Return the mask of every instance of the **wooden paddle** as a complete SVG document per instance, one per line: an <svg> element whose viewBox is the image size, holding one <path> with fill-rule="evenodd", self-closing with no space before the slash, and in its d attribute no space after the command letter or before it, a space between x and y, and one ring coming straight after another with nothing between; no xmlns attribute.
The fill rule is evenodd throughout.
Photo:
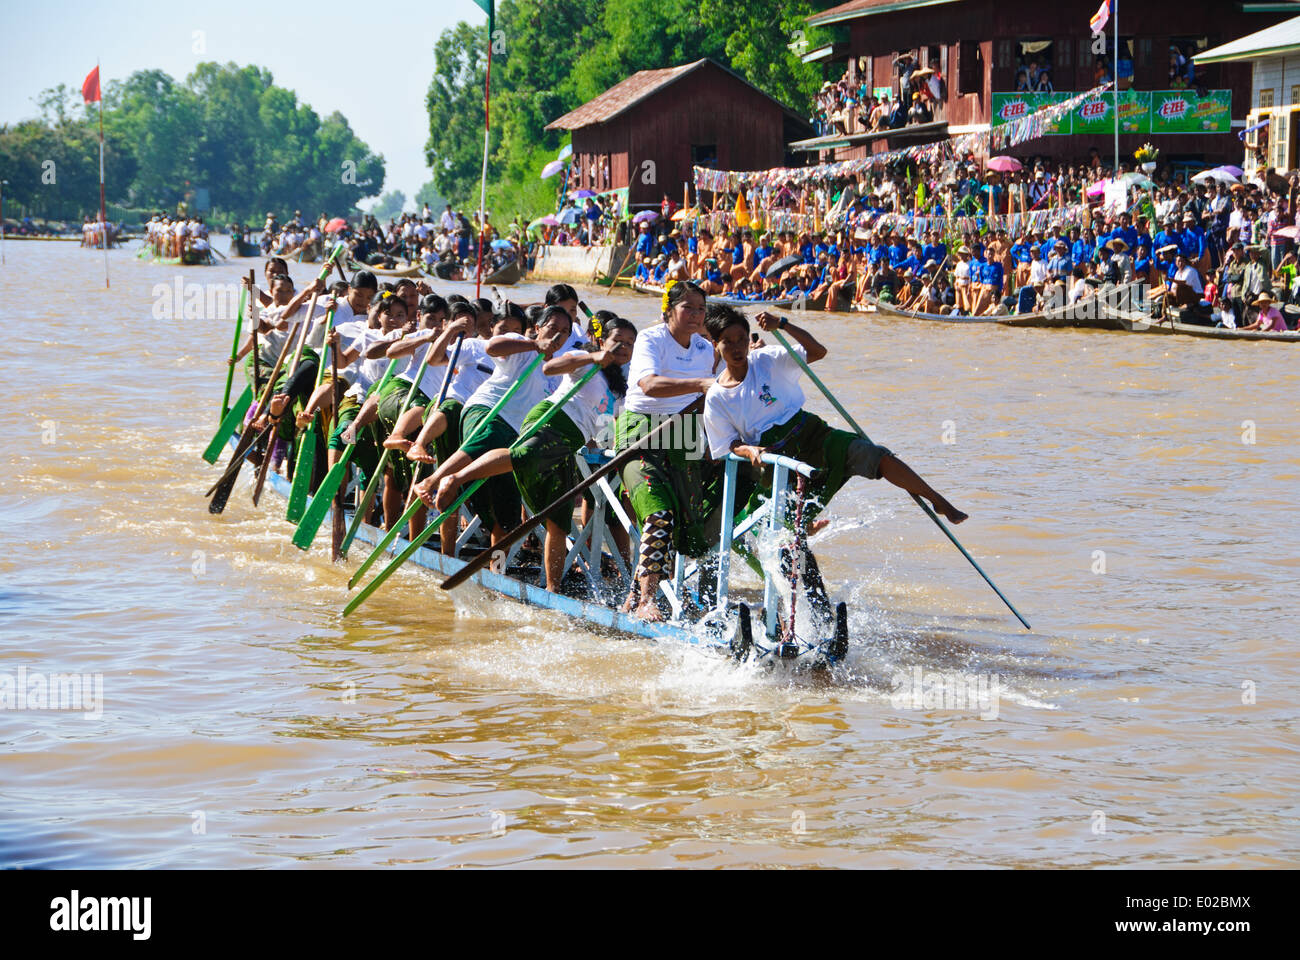
<svg viewBox="0 0 1300 960"><path fill-rule="evenodd" d="M380 486L383 482L384 470L393 452L390 448L383 448L378 464L373 475L368 482L340 547L341 551L345 554L366 516ZM432 351L426 348L421 362L411 382L396 419L400 419L409 406L427 367Z"/></svg>
<svg viewBox="0 0 1300 960"><path fill-rule="evenodd" d="M1022 624L1028 629L1032 628L951 532L942 520L919 495L910 494L915 501L960 551ZM773 335L799 365L803 371L860 437L869 442L869 438L853 418L810 368L801 356L794 350L779 330L772 330Z"/></svg>
<svg viewBox="0 0 1300 960"><path fill-rule="evenodd" d="M298 341L294 357L286 378L286 383L291 380L296 372L306 340L310 335L311 329L314 325L311 321L319 293L313 293L307 313L302 322L302 328ZM267 451L267 456L259 469L253 491L252 500L254 506L258 505L263 487L269 468L270 454L273 448L273 438L268 442Z"/></svg>
<svg viewBox="0 0 1300 960"><path fill-rule="evenodd" d="M242 433L224 473L204 495L212 498L209 507L210 513L218 514L223 511L248 451L256 440L265 435L274 427L270 425L259 434L255 434L251 429L245 429ZM273 388L288 351L293 342L292 337L286 337L275 366L263 392L251 420L255 421L262 416L270 399Z"/></svg>
<svg viewBox="0 0 1300 960"><path fill-rule="evenodd" d="M322 522L330 501L336 492L345 489L344 481L350 460L356 446L356 441L346 445L342 455L329 472L306 508L292 539L295 546L303 550L309 549ZM372 391L377 394L386 385L396 369L399 359L392 359L384 375ZM345 540L340 540L338 550L345 550Z"/></svg>
<svg viewBox="0 0 1300 960"><path fill-rule="evenodd" d="M417 511L424 505L417 497L386 533L369 556L362 563L349 581L349 589L353 588L364 574L395 539ZM469 436L463 439L459 449L462 449L486 431L490 423L523 383L543 362L543 354L539 353L506 392L490 409L488 413L475 427ZM431 524L414 540L421 543L431 535L435 525ZM445 510L435 523L440 524L448 515Z"/></svg>
<svg viewBox="0 0 1300 960"><path fill-rule="evenodd" d="M331 558L336 562L342 558L341 545L345 530L343 518L344 498L344 487L340 482L334 499L334 507L332 515ZM327 436L331 436L338 428L339 420L339 404L341 399L340 384L337 362L337 350L331 350L332 378L331 385L332 413L330 429ZM327 493L324 499L328 503L330 499ZM318 495L325 492L318 488Z"/></svg>
<svg viewBox="0 0 1300 960"><path fill-rule="evenodd" d="M508 549L525 536L551 512L573 502L575 498L604 477L621 468L640 451L646 443L670 425L679 422L680 416L699 411L703 406L702 396L677 414L669 418L593 472L580 483L543 508L527 518L502 539L465 564L463 568L442 582L441 588L445 590L454 589L491 561L494 555L505 556Z"/></svg>
<svg viewBox="0 0 1300 960"><path fill-rule="evenodd" d="M362 603L441 526L442 522L452 515L485 483L487 478L480 478L465 488L451 505L423 529L393 561L378 574L344 609L344 616L349 615ZM594 365L549 409L530 426L510 447L514 451L523 442L540 431L549 421L601 368L598 364ZM542 359L541 353L507 393L480 423L466 443L473 439L492 419L514 391L527 377ZM367 563L378 557L391 541L396 532L403 527L404 521L396 524L385 539L367 559ZM359 570L354 582L361 575ZM493 551L484 551L490 556Z"/></svg>
<svg viewBox="0 0 1300 960"><path fill-rule="evenodd" d="M436 412L445 399L465 335L461 333L457 338L452 356L447 366L437 400L433 403L432 408ZM416 499L415 488L416 484L420 479L422 464L417 464L412 473L411 488L404 509L409 509ZM497 292L494 286L493 291Z"/></svg>
<svg viewBox="0 0 1300 960"><path fill-rule="evenodd" d="M233 379L235 362L238 355L239 344L248 292L248 288L241 285L241 290L238 304L234 336L232 344L231 359L228 369L227 377L223 399L222 412L219 423L224 420L230 409L229 401ZM250 282L254 279L255 275L254 271L250 269L249 274Z"/></svg>
<svg viewBox="0 0 1300 960"><path fill-rule="evenodd" d="M296 525L301 520L311 483L316 451L316 426L320 411L315 411L311 420L300 433L294 472L285 520ZM323 355L319 360L316 381L313 394L323 383L325 365ZM331 330L335 307L332 303L325 316L324 323L327 338ZM336 351L323 345L322 349L329 349L332 363L336 367L334 357Z"/></svg>

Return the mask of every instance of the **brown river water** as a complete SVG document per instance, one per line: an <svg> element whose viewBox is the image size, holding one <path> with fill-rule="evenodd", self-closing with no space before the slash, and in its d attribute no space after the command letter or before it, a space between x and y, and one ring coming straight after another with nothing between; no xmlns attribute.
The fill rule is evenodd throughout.
<svg viewBox="0 0 1300 960"><path fill-rule="evenodd" d="M305 865L1002 867L1295 866L1300 860L1296 794L1300 449L1300 353L1293 344L885 321L862 315L807 314L807 323L832 351L819 372L877 441L888 445L972 516L957 535L1035 627L1027 633L917 507L887 483L853 480L832 504L832 525L813 541L834 595L850 601L854 648L829 679L768 673L690 649L601 636L570 620L466 588L449 597L423 572L398 574L353 619L341 620L348 571L293 547L277 494L253 508L243 479L223 516L209 516L202 494L218 474L198 457L216 425L234 314L168 320L173 284L231 284L253 261L178 270L111 253L112 290L104 290L102 257L69 244L9 242L0 278L4 328L18 378L0 401L6 479L0 487L0 696L0 851L3 866L276 867ZM919 669L924 689L946 675L999 692L978 703L890 695ZM84 675L102 699L21 702L14 691L54 673ZM644 327L657 317L654 299L586 289L588 304L614 308ZM809 407L830 417L829 405L808 384ZM520 285L512 297L540 300L541 286Z"/></svg>

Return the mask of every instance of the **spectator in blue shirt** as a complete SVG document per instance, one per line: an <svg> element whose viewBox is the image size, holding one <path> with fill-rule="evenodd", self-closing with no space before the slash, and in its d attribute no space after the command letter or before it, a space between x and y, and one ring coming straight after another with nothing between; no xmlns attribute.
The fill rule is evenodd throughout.
<svg viewBox="0 0 1300 960"><path fill-rule="evenodd" d="M649 226L647 221L641 221L639 228L640 232L636 243L635 250L636 254L641 257L650 257L654 251L654 240L649 231Z"/></svg>

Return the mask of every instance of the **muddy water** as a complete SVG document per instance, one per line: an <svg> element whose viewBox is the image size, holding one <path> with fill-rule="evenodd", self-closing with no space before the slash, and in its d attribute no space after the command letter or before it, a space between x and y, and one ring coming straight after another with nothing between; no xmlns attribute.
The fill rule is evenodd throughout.
<svg viewBox="0 0 1300 960"><path fill-rule="evenodd" d="M466 590L448 598L423 574L398 575L353 620L341 621L347 572L293 548L274 493L253 509L243 483L222 516L210 517L201 494L216 475L198 456L215 426L232 326L228 319L155 319L151 310L170 284L232 284L248 261L180 272L112 254L112 289L104 290L102 259L70 245L9 242L0 283L6 341L17 376L0 401L6 480L0 487L0 685L67 672L99 679L103 696L78 710L24 709L16 695L0 713L0 863L28 865L249 867L318 864L724 866L1296 865L1296 636L1300 447L1295 346L1102 333L932 325L810 313L806 321L832 350L821 372L866 427L972 514L959 535L1035 627L1026 633L908 498L883 483L851 481L814 544L834 593L851 601L854 651L830 683L767 675L686 650L598 636L569 621ZM936 703L925 696L939 675L997 691L996 703ZM615 308L643 326L655 317L652 298L589 291L588 303ZM889 692L921 670L916 700Z"/></svg>

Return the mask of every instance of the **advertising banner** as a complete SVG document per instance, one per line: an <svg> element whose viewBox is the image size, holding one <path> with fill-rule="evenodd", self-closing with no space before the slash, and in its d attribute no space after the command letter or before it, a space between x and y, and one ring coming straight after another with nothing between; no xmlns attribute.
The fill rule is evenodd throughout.
<svg viewBox="0 0 1300 960"><path fill-rule="evenodd" d="M1225 133L1230 130L1231 118L1231 90L1210 90L1205 97L1198 96L1195 90L1152 91L1151 100L1150 120L1152 133Z"/></svg>
<svg viewBox="0 0 1300 960"><path fill-rule="evenodd" d="M1231 128L1231 90L1214 90L1201 97L1192 89L1155 91L1127 90L1119 94L1120 133L1129 134L1194 133L1227 133ZM1114 132L1114 94L1107 93L1082 103L1070 114L1046 129L1045 135L1078 134L1104 135ZM1029 115L1048 105L1065 101L1077 94L1071 92L1043 93L1021 93L993 93L991 126L996 127Z"/></svg>

